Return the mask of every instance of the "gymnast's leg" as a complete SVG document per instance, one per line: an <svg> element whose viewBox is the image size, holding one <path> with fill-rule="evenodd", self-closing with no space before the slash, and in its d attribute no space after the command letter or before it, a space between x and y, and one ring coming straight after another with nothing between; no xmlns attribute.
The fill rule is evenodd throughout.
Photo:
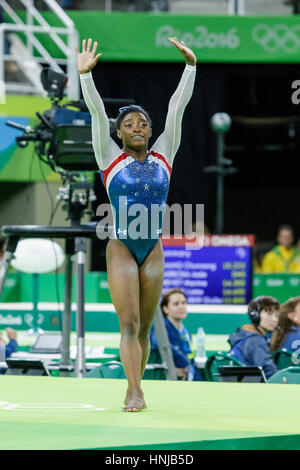
<svg viewBox="0 0 300 470"><path fill-rule="evenodd" d="M164 256L161 241L159 240L142 265L139 270L140 290L140 319L139 340L142 352L141 371L141 377L142 377L149 357L150 349L150 329L158 303L159 303L163 285L164 273Z"/></svg>
<svg viewBox="0 0 300 470"><path fill-rule="evenodd" d="M125 399L125 406L124 411L139 411L146 407L143 394L141 387L141 373L142 351L138 337L140 326L140 308L139 304L140 300L139 271L138 265L130 252L124 244L116 239L108 241L106 253L108 280L109 287L112 300L119 318L121 336L120 347L120 356L126 375L128 383L128 388Z"/></svg>

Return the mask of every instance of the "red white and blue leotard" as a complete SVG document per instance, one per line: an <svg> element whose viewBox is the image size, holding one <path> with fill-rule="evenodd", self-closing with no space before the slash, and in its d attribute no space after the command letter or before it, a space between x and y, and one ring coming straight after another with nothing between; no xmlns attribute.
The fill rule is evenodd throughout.
<svg viewBox="0 0 300 470"><path fill-rule="evenodd" d="M181 141L181 126L184 110L193 92L196 70L196 66L186 65L179 84L175 92L170 99L165 127L163 132L152 146L143 163L137 160L122 151L110 136L109 121L105 111L103 102L94 84L91 72L80 75L81 85L84 99L92 117L92 138L95 155L100 171L101 177L114 211L114 217L115 237L125 244L140 266L156 244L161 234L163 218L161 213L158 224L154 219L152 207L162 207L166 204L173 161ZM142 220L137 216L138 203L146 214ZM147 221L138 229L136 225L138 220ZM132 227L137 229L140 235L137 239L136 235L137 230L130 231Z"/></svg>

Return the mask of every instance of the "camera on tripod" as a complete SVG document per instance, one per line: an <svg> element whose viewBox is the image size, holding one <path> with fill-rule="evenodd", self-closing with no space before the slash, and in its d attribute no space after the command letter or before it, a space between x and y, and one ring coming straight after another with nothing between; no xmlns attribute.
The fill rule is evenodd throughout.
<svg viewBox="0 0 300 470"><path fill-rule="evenodd" d="M92 145L91 124L91 116L85 104L84 100L75 101L71 101L63 105L60 104L68 78L64 73L55 71L46 66L41 73L41 81L44 88L47 92L52 104L50 109L41 114L36 112L37 117L40 119L40 123L33 128L16 123L12 121L6 121L7 125L24 131L24 135L16 137L17 144L21 147L25 147L29 141L37 142L36 149L38 156L56 172L58 167L68 171L98 171L98 167L96 162ZM103 103L116 107L134 104L136 100L130 99L119 99L103 98ZM115 119L109 118L110 130L110 134L112 138L116 138L116 130Z"/></svg>
<svg viewBox="0 0 300 470"><path fill-rule="evenodd" d="M17 144L21 147L25 147L29 141L37 142L36 149L38 155L45 163L49 164L54 171L57 171L57 167L70 171L98 171L97 164L96 164L92 145L91 128L91 117L85 106L84 100L76 101L71 101L63 105L60 104L68 78L64 73L58 72L48 68L44 68L41 73L41 80L44 88L47 92L52 104L50 109L41 114L36 112L37 117L40 119L40 123L33 128L23 126L8 120L6 124L24 131L24 135L16 137Z"/></svg>

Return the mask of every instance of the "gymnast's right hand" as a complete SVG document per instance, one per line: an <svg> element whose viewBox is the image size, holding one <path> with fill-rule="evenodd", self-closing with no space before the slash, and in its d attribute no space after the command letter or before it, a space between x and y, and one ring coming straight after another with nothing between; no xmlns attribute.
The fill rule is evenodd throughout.
<svg viewBox="0 0 300 470"><path fill-rule="evenodd" d="M77 46L75 46L77 57L77 63L80 74L84 74L90 72L94 68L97 63L99 58L103 54L99 53L95 56L96 51L98 43L95 41L92 48L92 39L88 39L87 46L85 38L82 42L82 52L80 53Z"/></svg>

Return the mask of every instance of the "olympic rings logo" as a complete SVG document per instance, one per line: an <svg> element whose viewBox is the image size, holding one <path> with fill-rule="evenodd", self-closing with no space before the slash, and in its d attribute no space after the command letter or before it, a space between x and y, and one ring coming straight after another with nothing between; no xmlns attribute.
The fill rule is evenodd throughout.
<svg viewBox="0 0 300 470"><path fill-rule="evenodd" d="M253 40L257 43L267 52L272 53L282 51L289 54L294 53L299 51L300 47L300 25L296 25L291 27L283 24L278 24L271 27L265 24L257 24L252 31L252 36Z"/></svg>

